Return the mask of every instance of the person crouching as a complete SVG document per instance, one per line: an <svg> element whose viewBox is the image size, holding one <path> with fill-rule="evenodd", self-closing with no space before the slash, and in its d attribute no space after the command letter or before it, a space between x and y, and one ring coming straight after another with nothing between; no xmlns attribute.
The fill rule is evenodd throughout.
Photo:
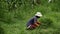
<svg viewBox="0 0 60 34"><path fill-rule="evenodd" d="M41 17L42 17L42 16L41 12L37 12L34 17L29 20L27 24L27 29L34 29L40 25L41 24L40 21L39 23L37 19Z"/></svg>

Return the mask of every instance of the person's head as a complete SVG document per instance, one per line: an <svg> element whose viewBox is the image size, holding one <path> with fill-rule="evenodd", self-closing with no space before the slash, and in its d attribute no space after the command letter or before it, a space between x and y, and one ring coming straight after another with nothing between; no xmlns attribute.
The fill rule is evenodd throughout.
<svg viewBox="0 0 60 34"><path fill-rule="evenodd" d="M41 12L38 12L34 15L38 18L42 17L42 16Z"/></svg>

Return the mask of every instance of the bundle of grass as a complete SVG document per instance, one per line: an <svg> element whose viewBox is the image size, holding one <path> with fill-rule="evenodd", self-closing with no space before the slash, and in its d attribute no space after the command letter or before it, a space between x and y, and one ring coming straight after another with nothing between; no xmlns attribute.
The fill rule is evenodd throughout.
<svg viewBox="0 0 60 34"><path fill-rule="evenodd" d="M41 22L41 26L39 27L43 28L47 28L52 26L53 21L49 18L43 18L39 21Z"/></svg>

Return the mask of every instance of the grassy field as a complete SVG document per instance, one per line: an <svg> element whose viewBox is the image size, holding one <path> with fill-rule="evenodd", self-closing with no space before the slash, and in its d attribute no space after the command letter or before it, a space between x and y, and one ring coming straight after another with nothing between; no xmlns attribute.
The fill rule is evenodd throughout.
<svg viewBox="0 0 60 34"><path fill-rule="evenodd" d="M26 4L23 4L19 7L15 9L9 10L7 6L7 3L5 3L1 1L0 2L1 6L0 4L0 34L60 34L60 0L54 0L56 1L52 0L52 2L50 3L48 3L48 0L41 0L41 3L38 5L34 5L33 7L31 3L30 5L28 1ZM41 12L43 15L43 17L38 20L43 24L41 25L35 29L33 30L26 30L26 25L29 19L34 16L36 12ZM3 4L3 5L2 6L2 4ZM4 6L5 6L5 7L4 8ZM45 26L45 24L46 24L46 25Z"/></svg>

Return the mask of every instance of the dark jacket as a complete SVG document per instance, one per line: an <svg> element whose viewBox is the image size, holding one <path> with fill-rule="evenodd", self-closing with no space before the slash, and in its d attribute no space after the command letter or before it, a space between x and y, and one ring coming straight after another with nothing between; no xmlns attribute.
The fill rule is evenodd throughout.
<svg viewBox="0 0 60 34"><path fill-rule="evenodd" d="M29 20L27 24L27 28L29 25L36 23L34 22L37 22L37 17L35 16Z"/></svg>

